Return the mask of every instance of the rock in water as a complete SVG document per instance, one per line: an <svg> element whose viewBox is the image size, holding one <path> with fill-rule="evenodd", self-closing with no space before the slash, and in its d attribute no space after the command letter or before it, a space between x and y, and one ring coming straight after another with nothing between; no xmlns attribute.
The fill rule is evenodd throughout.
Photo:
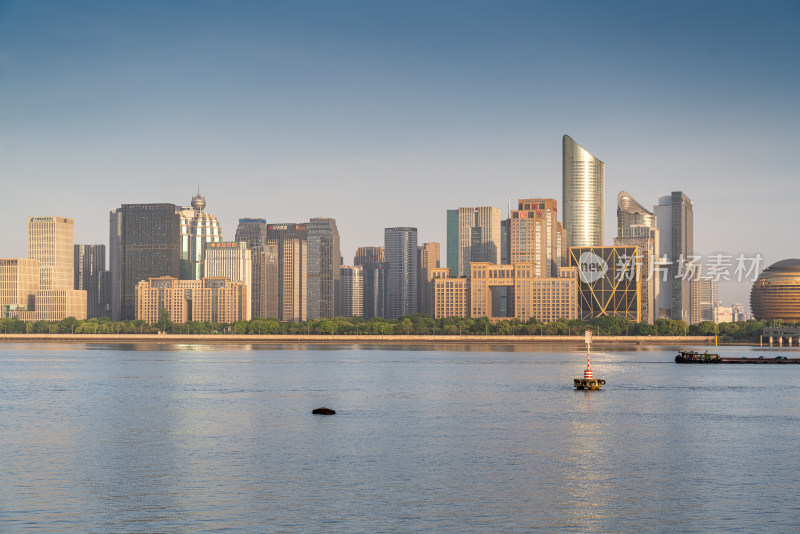
<svg viewBox="0 0 800 534"><path fill-rule="evenodd" d="M336 413L335 410L330 409L326 407L319 407L321 408L314 409L311 414L326 415L333 415Z"/></svg>

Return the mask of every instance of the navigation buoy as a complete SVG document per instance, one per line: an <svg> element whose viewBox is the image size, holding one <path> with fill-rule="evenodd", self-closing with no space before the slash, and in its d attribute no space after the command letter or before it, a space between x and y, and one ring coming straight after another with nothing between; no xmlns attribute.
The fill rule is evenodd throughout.
<svg viewBox="0 0 800 534"><path fill-rule="evenodd" d="M587 329L585 333L585 342L587 345L587 367L584 372L584 378L574 378L574 388L581 390L585 389L594 390L598 390L605 384L605 380L593 378L593 373L590 367L590 347L592 339L591 330Z"/></svg>

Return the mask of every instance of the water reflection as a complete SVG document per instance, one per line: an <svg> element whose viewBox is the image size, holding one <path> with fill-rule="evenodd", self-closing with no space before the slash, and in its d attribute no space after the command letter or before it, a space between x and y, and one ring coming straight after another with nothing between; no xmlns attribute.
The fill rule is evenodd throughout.
<svg viewBox="0 0 800 534"><path fill-rule="evenodd" d="M259 344L155 344L100 345L39 352L34 348L0 346L0 461L3 528L75 531L456 531L575 531L604 532L758 530L798 531L800 520L784 499L796 490L795 474L800 466L794 447L800 424L800 391L793 373L770 366L684 366L673 364L674 350L599 350L591 355L594 373L608 382L601 391L575 391L571 379L583 373L586 353L553 347L548 350L456 350L421 346L412 351L355 345L330 347ZM338 410L334 417L312 416L311 409L324 405Z"/></svg>

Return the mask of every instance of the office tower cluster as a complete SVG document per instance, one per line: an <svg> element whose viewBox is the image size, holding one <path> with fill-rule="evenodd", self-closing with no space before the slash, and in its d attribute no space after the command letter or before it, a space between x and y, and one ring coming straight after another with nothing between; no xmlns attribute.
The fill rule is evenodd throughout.
<svg viewBox="0 0 800 534"><path fill-rule="evenodd" d="M617 197L617 235L612 246L603 246L605 164L565 134L562 140L562 205L563 223L558 221L558 207L556 199L532 198L519 199L516 210L509 209L508 219L500 220L494 207L464 207L447 211L447 269L435 269L433 279L433 314L437 317L459 316L486 317L494 321L506 318L531 319L547 322L555 317L590 319L601 316L616 316L652 324L661 317L692 322L713 320L717 288L704 276L685 276L685 261L693 255L693 203L682 191L660 197L651 212L624 190ZM499 257L491 255L495 246Z"/></svg>
<svg viewBox="0 0 800 534"><path fill-rule="evenodd" d="M682 191L659 197L651 211L623 190L617 195L617 232L612 245L604 245L605 164L567 135L562 138L562 200L532 196L520 198L505 216L494 206L464 206L446 210L446 242L443 252L439 243L420 241L417 228L409 226L385 228L382 246L358 247L351 265L343 265L338 227L334 218L315 217L305 222L273 223L264 218L240 218L233 239L224 240L221 222L207 210L206 197L197 192L187 207L169 203L124 204L109 213L108 270L105 245L74 245L72 219L33 216L28 223L28 257L0 260L0 303L4 317L48 318L108 316L115 320L158 321L165 309L173 321L228 322L264 318L295 322L339 316L394 319L417 312L442 317L487 317L493 321L511 318L549 322L556 319L614 316L650 323L660 318L699 322L735 315L719 307L716 282L693 271L693 203Z"/></svg>

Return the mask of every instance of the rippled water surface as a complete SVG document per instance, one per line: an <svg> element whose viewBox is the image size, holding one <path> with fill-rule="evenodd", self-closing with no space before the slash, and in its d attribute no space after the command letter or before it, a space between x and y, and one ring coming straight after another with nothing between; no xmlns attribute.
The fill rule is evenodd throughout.
<svg viewBox="0 0 800 534"><path fill-rule="evenodd" d="M800 531L800 366L751 365L676 365L674 348L597 350L591 359L595 375L608 381L602 392L574 391L570 383L585 367L585 354L576 348L477 347L419 347L204 345L116 345L4 344L0 354L0 531L178 532L331 532L508 531L631 532ZM800 358L800 351L720 347L723 355L780 354ZM311 410L324 405L338 410L336 416L311 416Z"/></svg>

